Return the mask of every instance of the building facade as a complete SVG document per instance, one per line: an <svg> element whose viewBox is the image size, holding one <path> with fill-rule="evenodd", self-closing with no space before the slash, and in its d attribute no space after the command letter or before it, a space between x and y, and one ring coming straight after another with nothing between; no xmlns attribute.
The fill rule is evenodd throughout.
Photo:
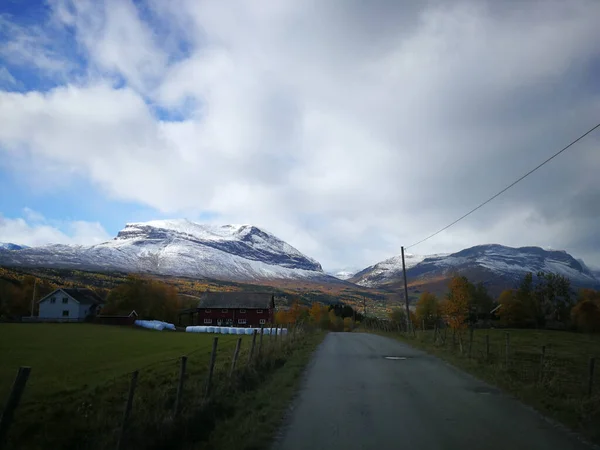
<svg viewBox="0 0 600 450"><path fill-rule="evenodd" d="M54 291L38 301L39 307L39 319L63 321L82 321L89 317L95 317L105 303L96 293L89 289L85 288L62 288Z"/></svg>
<svg viewBox="0 0 600 450"><path fill-rule="evenodd" d="M183 311L180 315L180 325L182 316L188 315L188 325L226 326L233 327L257 327L273 323L275 307L273 294L269 293L243 292L206 292L201 296L197 307Z"/></svg>

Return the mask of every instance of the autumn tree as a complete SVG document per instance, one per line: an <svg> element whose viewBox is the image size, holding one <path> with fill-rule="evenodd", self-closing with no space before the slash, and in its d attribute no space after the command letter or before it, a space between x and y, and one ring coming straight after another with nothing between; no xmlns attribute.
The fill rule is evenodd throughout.
<svg viewBox="0 0 600 450"><path fill-rule="evenodd" d="M416 310L415 312L417 324L421 324L424 323L427 328L432 328L439 319L440 317L440 306L437 297L432 293L425 291L421 295L416 305Z"/></svg>
<svg viewBox="0 0 600 450"><path fill-rule="evenodd" d="M442 304L442 313L445 315L449 325L453 330L459 332L467 327L467 322L469 315L469 308L472 298L472 287L466 277L462 276L454 276L450 282L449 289L446 300Z"/></svg>
<svg viewBox="0 0 600 450"><path fill-rule="evenodd" d="M595 291L591 289L582 289L579 293L578 303L571 309L571 316L573 323L578 330L586 332L600 332L600 291Z"/></svg>
<svg viewBox="0 0 600 450"><path fill-rule="evenodd" d="M148 319L155 319L167 321L172 321L176 320L178 311L180 306L177 290L174 286L155 280L147 279L135 276L128 276L127 280L111 290L107 298L107 302L102 312L107 314L128 313L134 309L140 317Z"/></svg>
<svg viewBox="0 0 600 450"><path fill-rule="evenodd" d="M504 290L500 295L498 299L499 306L498 315L500 319L500 323L504 326L511 327L521 327L527 324L528 318L529 316L525 305L518 295L518 291L510 290Z"/></svg>
<svg viewBox="0 0 600 450"><path fill-rule="evenodd" d="M396 307L398 308L393 308L388 314L388 315L390 319L396 326L399 325L402 327L406 327L406 313L404 309L402 308Z"/></svg>

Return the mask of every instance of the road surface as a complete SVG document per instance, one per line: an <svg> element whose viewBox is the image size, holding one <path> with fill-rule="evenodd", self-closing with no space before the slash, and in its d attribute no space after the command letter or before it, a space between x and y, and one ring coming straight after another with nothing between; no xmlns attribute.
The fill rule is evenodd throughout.
<svg viewBox="0 0 600 450"><path fill-rule="evenodd" d="M274 445L275 450L362 449L424 449L465 450L469 449L528 450L589 450L591 447L580 442L575 435L553 425L536 412L507 395L434 357L394 340L375 335L358 333L329 333L313 357L297 399ZM407 359L385 359L386 356Z"/></svg>

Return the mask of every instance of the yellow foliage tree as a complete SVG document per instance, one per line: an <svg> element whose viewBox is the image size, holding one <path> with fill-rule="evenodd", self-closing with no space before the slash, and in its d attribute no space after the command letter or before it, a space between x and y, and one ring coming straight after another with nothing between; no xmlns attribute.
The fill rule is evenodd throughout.
<svg viewBox="0 0 600 450"><path fill-rule="evenodd" d="M579 302L571 309L571 317L574 325L580 330L586 332L600 332L600 291L595 291L591 289L582 289L579 294Z"/></svg>
<svg viewBox="0 0 600 450"><path fill-rule="evenodd" d="M471 302L471 296L472 290L466 277L454 276L450 282L448 295L446 300L442 305L442 311L446 318L450 327L454 330L459 332L467 327L467 322L469 311L469 306Z"/></svg>
<svg viewBox="0 0 600 450"><path fill-rule="evenodd" d="M416 305L416 309L415 314L416 314L417 326L421 327L423 322L427 328L432 328L438 320L440 316L440 306L437 297L432 293L425 291L421 295Z"/></svg>

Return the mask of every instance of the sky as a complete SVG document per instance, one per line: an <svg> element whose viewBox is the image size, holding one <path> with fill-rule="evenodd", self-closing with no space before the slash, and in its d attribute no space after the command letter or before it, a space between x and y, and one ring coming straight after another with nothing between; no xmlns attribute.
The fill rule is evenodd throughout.
<svg viewBox="0 0 600 450"><path fill-rule="evenodd" d="M421 1L295 0L252 1L158 0L65 0L35 1L5 0L0 3L0 242L34 245L53 243L95 244L112 238L126 223L165 218L184 218L208 224L246 223L262 227L319 261L326 270L365 267L392 256L456 219L600 122L600 3L596 0ZM475 214L409 251L419 254L450 252L478 244L532 245L568 251L591 266L600 267L600 134L600 129Z"/></svg>

